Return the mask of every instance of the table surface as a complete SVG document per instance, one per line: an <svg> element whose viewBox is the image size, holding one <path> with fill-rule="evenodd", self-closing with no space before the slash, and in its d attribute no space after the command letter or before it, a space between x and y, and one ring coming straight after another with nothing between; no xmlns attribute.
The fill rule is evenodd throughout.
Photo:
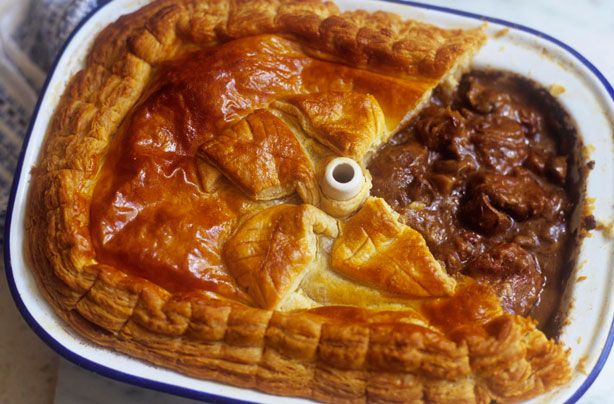
<svg viewBox="0 0 614 404"><path fill-rule="evenodd" d="M20 317L9 294L4 275L0 277L0 403L45 403L70 404L119 402L160 404L167 403L189 403L193 401L117 382L87 371L61 359L37 338ZM536 28L559 39L578 50L598 68L614 84L614 52L611 47L614 42L614 1L602 0L575 1L571 0L516 0L510 1L496 0L433 0L428 3L505 19ZM601 403L614 402L614 355L607 363L597 380L580 401L584 403ZM20 0L2 0L3 2Z"/></svg>

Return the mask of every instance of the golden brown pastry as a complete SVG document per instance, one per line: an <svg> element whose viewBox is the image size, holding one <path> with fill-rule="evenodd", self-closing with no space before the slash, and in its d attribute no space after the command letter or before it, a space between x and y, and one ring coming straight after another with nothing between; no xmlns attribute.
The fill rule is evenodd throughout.
<svg viewBox="0 0 614 404"><path fill-rule="evenodd" d="M353 201L332 201L323 195L319 182L325 162L336 156L352 156L363 169L371 153L407 123L438 84L453 83L485 40L482 30L446 30L384 12L340 12L332 2L287 0L157 0L109 25L95 40L82 70L70 80L55 113L32 181L27 222L29 254L42 288L59 315L90 341L186 374L276 394L299 396L327 402L470 402L511 401L532 397L566 382L571 377L565 348L541 334L530 319L504 313L493 291L462 276L451 277L433 257L419 233L400 222L385 201L367 198L370 182L369 171L362 194Z"/></svg>
<svg viewBox="0 0 614 404"><path fill-rule="evenodd" d="M339 237L335 240L331 255L331 265L333 269L358 282L409 298L449 296L454 292L456 282L447 273L431 254L422 236L415 230L399 222L398 216L381 198L370 198L357 213L346 222Z"/></svg>
<svg viewBox="0 0 614 404"><path fill-rule="evenodd" d="M317 203L317 184L315 178L315 171L306 153L291 131L285 123L266 110L257 110L245 118L205 142L201 147L202 154L227 177L250 197L259 200L272 200L290 195L297 191L306 202Z"/></svg>
<svg viewBox="0 0 614 404"><path fill-rule="evenodd" d="M289 99L287 104L283 102L277 102L275 106L289 113L299 121L301 127L305 133L327 147L337 156L346 156L362 162L366 154L380 145L387 134L384 115L376 99L369 94L338 92L314 93Z"/></svg>
<svg viewBox="0 0 614 404"><path fill-rule="evenodd" d="M238 285L249 294L258 306L269 309L275 309L281 304L285 296L297 289L306 272L310 271L315 265L321 265L317 234L321 234L331 237L336 237L338 232L336 221L311 205L288 205L284 204L272 207L255 214L240 225L233 236L225 245L225 263L229 273L234 277Z"/></svg>

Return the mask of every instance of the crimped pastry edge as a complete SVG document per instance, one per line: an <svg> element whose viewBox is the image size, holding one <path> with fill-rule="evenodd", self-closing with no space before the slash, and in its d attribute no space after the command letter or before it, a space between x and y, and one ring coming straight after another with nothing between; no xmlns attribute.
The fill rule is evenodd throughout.
<svg viewBox="0 0 614 404"><path fill-rule="evenodd" d="M362 322L339 324L309 312L281 313L247 307L237 303L214 300L202 295L178 296L150 283L96 263L88 235L88 203L110 139L141 94L153 72L151 66L197 43L202 46L242 35L273 32L295 36L317 54L353 64L381 68L381 63L391 63L398 74L418 74L437 76L455 56L442 52L430 65L404 58L395 41L387 50L382 45L382 33L356 23L370 18L369 26L403 27L397 16L385 13L351 12L340 17L332 3L280 1L185 1L159 0L113 23L98 36L83 68L69 83L51 122L40 161L32 176L27 218L28 245L31 262L44 291L58 314L87 339L139 358L195 376L284 395L296 395L329 402L402 401L488 401L492 399L520 399L532 396L569 379L566 354L559 344L546 344L543 334L526 332L530 320L514 316L500 316L492 334L473 344L532 338L547 352L534 355L551 365L533 387L508 398L478 383L467 354L473 343L463 340L456 343L428 331L398 326L407 332L385 329L385 325ZM464 55L466 63L484 39L483 34L472 31ZM433 351L445 358L447 363L412 362ZM391 341L413 351L387 348ZM466 35L457 30L456 40ZM346 34L356 33L352 41ZM242 13L251 17L241 20ZM515 354L525 357L527 352Z"/></svg>

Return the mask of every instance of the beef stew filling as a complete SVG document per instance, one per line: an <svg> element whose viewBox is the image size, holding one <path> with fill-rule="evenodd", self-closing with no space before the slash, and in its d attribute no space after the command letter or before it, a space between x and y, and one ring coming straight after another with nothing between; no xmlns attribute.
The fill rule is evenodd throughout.
<svg viewBox="0 0 614 404"><path fill-rule="evenodd" d="M529 80L512 74L498 71L475 71L464 75L455 94L446 96L437 90L428 105L408 126L375 155L369 166L373 179L372 194L383 198L402 215L408 224L422 233L435 257L444 263L449 274L461 273L492 286L500 297L503 307L511 313L533 316L548 336L557 336L562 318L559 309L564 288L575 259L576 233L570 229L571 215L579 201L581 176L577 174L578 159L574 153L579 141L568 116L552 96Z"/></svg>

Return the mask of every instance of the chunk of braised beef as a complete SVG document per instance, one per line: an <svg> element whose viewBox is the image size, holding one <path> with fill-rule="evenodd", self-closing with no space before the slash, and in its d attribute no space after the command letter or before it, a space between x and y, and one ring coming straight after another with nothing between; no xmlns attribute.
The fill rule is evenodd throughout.
<svg viewBox="0 0 614 404"><path fill-rule="evenodd" d="M448 273L455 273L461 270L465 264L473 259L483 252L484 247L483 238L479 234L472 231L460 228L457 232L442 249L446 248L444 256L444 262Z"/></svg>
<svg viewBox="0 0 614 404"><path fill-rule="evenodd" d="M503 243L495 246L480 255L465 267L465 273L481 283L485 283L491 286L500 298L502 306L506 311L514 314L527 315L538 299L542 289L544 281L540 268L534 256L525 249L514 243Z"/></svg>
<svg viewBox="0 0 614 404"><path fill-rule="evenodd" d="M470 77L465 95L468 102L475 111L485 114L495 112L505 108L511 104L511 99L510 95L491 86L486 85L478 78L474 77Z"/></svg>
<svg viewBox="0 0 614 404"><path fill-rule="evenodd" d="M432 172L428 176L430 183L442 194L448 196L452 194L456 190L463 187L465 179L475 172L477 168L477 164L474 158L464 158L460 160L437 160L433 163Z"/></svg>
<svg viewBox="0 0 614 404"><path fill-rule="evenodd" d="M476 130L471 139L474 145L479 161L487 167L503 174L507 174L515 167L522 165L529 153L528 141L519 123L511 119L504 117L493 117L491 118L485 118L476 126Z"/></svg>
<svg viewBox="0 0 614 404"><path fill-rule="evenodd" d="M373 186L371 193L375 195L384 195L388 203L394 208L404 207L414 201L429 202L433 195L433 191L425 176L428 165L428 151L420 144L414 141L382 149L370 163L369 170L373 178L372 182Z"/></svg>
<svg viewBox="0 0 614 404"><path fill-rule="evenodd" d="M439 173L451 175L460 178L466 178L475 172L477 168L477 164L475 160L471 158L466 158L459 160L438 160L433 163L433 171Z"/></svg>
<svg viewBox="0 0 614 404"><path fill-rule="evenodd" d="M547 164L550 157L545 153L539 150L530 150L530 151L524 163L524 166L536 174L541 175L539 176L546 174Z"/></svg>
<svg viewBox="0 0 614 404"><path fill-rule="evenodd" d="M472 146L469 139L469 134L465 127L465 118L457 111L453 110L448 107L429 106L421 113L420 117L415 126L415 131L418 139L430 150L438 152L447 157L461 158L466 155L472 154Z"/></svg>
<svg viewBox="0 0 614 404"><path fill-rule="evenodd" d="M544 121L542 115L538 112L532 109L528 108L520 108L518 116L519 123L521 123L523 130L526 135L531 138L541 135L544 130Z"/></svg>
<svg viewBox="0 0 614 404"><path fill-rule="evenodd" d="M482 173L475 176L470 179L467 192L469 200L485 197L493 207L510 214L515 219L521 221L540 214L549 207L549 199L547 194L537 181L525 170L515 170L515 175L503 175L495 173Z"/></svg>
<svg viewBox="0 0 614 404"><path fill-rule="evenodd" d="M468 198L466 202L462 204L459 210L459 217L460 221L469 227L487 236L493 236L507 231L513 224L513 220L505 213L495 208L491 203L488 196L482 193L478 193Z"/></svg>
<svg viewBox="0 0 614 404"><path fill-rule="evenodd" d="M422 234L426 241L429 248L433 251L440 251L439 248L444 245L449 236L450 217L447 217L448 212L444 212L444 215L440 214L437 206L425 207L419 207L414 204L409 206L403 210L403 214L406 224L413 228Z"/></svg>

